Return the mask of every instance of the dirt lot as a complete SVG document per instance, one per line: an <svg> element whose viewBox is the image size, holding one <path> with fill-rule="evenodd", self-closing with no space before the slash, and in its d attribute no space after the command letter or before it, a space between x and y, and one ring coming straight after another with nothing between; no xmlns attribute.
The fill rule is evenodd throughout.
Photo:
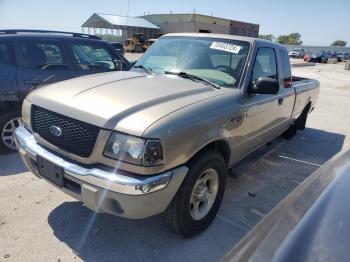
<svg viewBox="0 0 350 262"><path fill-rule="evenodd" d="M228 180L224 202L215 221L206 232L193 239L184 239L167 231L163 224L160 216L138 221L124 219L103 214L97 215L87 209L80 203L30 174L22 164L17 154L5 155L0 156L0 261L161 261L216 261L221 257L255 225L268 212L284 197L313 172L317 168L342 149L350 146L350 71L343 71L344 65L322 65L294 68L294 75L315 78L321 80L321 92L317 106L309 118L306 130L298 133L296 137L289 141L278 139L272 145L268 146L234 170L237 177L232 175Z"/></svg>

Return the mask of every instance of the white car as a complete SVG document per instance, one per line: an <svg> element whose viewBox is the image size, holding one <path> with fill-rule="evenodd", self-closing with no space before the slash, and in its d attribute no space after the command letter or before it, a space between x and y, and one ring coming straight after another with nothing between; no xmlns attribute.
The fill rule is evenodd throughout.
<svg viewBox="0 0 350 262"><path fill-rule="evenodd" d="M305 53L304 49L293 49L293 50L289 52L289 57L298 58L303 58L305 54Z"/></svg>

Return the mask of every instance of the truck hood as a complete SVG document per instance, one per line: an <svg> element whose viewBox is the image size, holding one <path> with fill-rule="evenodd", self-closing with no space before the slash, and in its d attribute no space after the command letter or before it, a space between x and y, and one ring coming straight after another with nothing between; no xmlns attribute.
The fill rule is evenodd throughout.
<svg viewBox="0 0 350 262"><path fill-rule="evenodd" d="M205 84L183 79L176 76L154 75L150 75L134 72L112 72L94 75L90 75L60 82L40 88L31 93L27 99L36 105L47 109L106 129L116 130L130 134L141 136L146 129L153 123L163 117L177 110L194 103L225 93L229 89L215 89Z"/></svg>

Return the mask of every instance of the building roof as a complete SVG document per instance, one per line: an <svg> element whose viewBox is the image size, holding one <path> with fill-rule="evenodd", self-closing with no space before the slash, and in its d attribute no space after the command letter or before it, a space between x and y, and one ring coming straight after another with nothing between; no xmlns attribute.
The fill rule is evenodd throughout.
<svg viewBox="0 0 350 262"><path fill-rule="evenodd" d="M170 22L177 22L181 21L183 22L188 21L192 21L194 16L195 16L196 21L206 22L210 22L214 21L219 24L225 25L229 25L233 22L238 22L240 23L254 26L259 27L259 24L229 19L213 16L206 15L197 13L185 13L179 14L176 13L172 14L151 14L147 15L139 16L139 18L143 18L150 21L154 23L157 22L161 22L165 21Z"/></svg>
<svg viewBox="0 0 350 262"><path fill-rule="evenodd" d="M122 16L107 14L95 13L81 26L84 27L98 27L103 28L130 27L137 27L144 28L159 29L159 27L146 20L142 18L139 18Z"/></svg>

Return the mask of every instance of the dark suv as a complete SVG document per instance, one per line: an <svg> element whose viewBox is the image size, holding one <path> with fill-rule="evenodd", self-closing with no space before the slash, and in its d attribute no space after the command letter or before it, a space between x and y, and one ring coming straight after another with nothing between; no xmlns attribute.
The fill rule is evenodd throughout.
<svg viewBox="0 0 350 262"><path fill-rule="evenodd" d="M15 149L13 136L14 129L18 127L21 113L21 104L26 95L33 89L41 85L64 80L85 75L111 71L129 70L130 64L123 55L117 52L106 42L95 36L83 34L53 31L31 30L0 30L0 136L0 151Z"/></svg>

